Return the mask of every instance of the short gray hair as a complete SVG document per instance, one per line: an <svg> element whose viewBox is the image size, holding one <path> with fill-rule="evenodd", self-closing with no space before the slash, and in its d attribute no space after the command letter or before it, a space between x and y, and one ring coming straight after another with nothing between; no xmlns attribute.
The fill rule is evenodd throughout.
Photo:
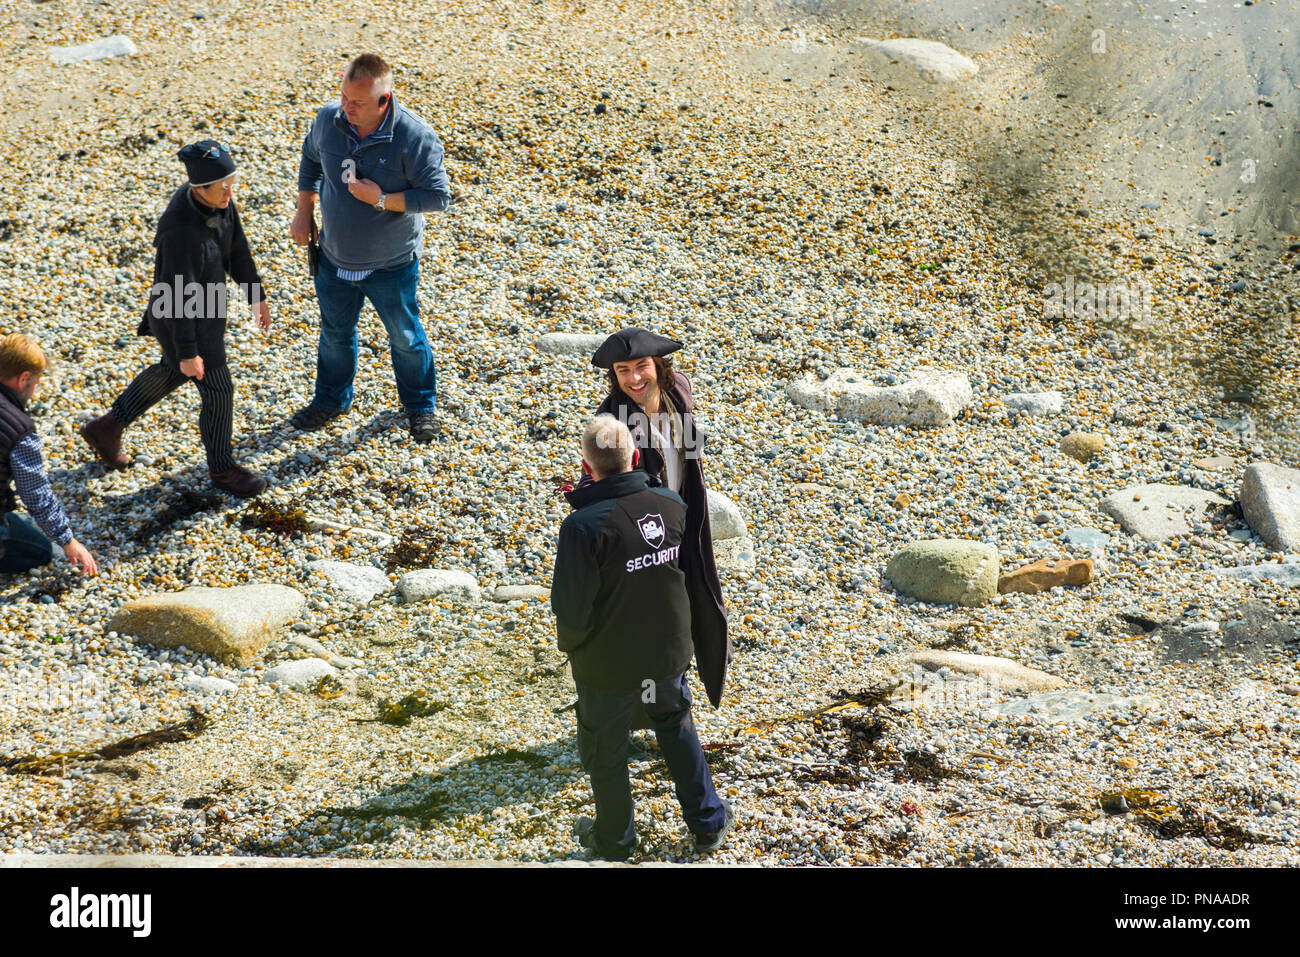
<svg viewBox="0 0 1300 957"><path fill-rule="evenodd" d="M623 473L630 468L634 446L630 432L623 422L609 414L602 414L593 418L585 428L581 441L583 457L597 478L601 478Z"/></svg>

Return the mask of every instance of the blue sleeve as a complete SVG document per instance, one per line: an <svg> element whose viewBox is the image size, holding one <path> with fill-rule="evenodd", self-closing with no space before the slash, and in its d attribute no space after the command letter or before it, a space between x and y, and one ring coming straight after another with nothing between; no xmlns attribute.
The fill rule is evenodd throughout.
<svg viewBox="0 0 1300 957"><path fill-rule="evenodd" d="M43 467L40 437L33 431L21 437L11 449L10 465L16 491L35 523L50 539L61 547L66 546L74 537L66 514L50 486Z"/></svg>
<svg viewBox="0 0 1300 957"><path fill-rule="evenodd" d="M318 148L314 136L320 117L319 112L314 119L304 139L302 147L298 178L298 190L319 193L323 174L323 169Z"/></svg>
<svg viewBox="0 0 1300 957"><path fill-rule="evenodd" d="M450 205L451 197L449 178L444 163L444 147L433 130L425 130L418 137L404 158L406 178L413 186L403 191L407 213L418 213L442 211Z"/></svg>

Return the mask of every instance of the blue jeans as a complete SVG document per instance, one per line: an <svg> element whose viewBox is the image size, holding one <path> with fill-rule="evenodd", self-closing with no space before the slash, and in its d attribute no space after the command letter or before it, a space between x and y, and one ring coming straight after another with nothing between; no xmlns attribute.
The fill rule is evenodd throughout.
<svg viewBox="0 0 1300 957"><path fill-rule="evenodd" d="M400 399L408 414L433 413L436 401L436 375L431 347L420 320L417 296L418 260L413 258L409 265L374 272L360 282L339 279L336 265L322 254L315 284L321 315L321 323L314 405L333 411L347 410L353 403L353 385L358 357L357 328L365 298L370 300L387 332L395 378Z"/></svg>
<svg viewBox="0 0 1300 957"><path fill-rule="evenodd" d="M577 711L579 752L584 768L589 772L596 810L595 843L600 856L617 859L628 857L636 843L632 798L627 766L628 728L643 693L639 691L619 693L603 692L579 685ZM691 697L685 673L656 683L654 701L643 704L675 786L676 795L689 830L698 837L716 832L724 824L725 810L717 793L691 715Z"/></svg>
<svg viewBox="0 0 1300 957"><path fill-rule="evenodd" d="M7 512L0 521L0 544L3 548L3 553L0 557L0 573L20 573L52 562L54 557L54 547L50 540L29 521L21 517L15 512Z"/></svg>

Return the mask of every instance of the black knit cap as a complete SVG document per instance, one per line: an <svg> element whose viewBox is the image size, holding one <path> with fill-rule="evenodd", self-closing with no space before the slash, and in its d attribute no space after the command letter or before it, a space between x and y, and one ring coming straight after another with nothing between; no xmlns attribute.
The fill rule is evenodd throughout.
<svg viewBox="0 0 1300 957"><path fill-rule="evenodd" d="M640 327L629 327L621 330L609 336L596 351L592 359L592 364L597 367L611 369L614 363L647 357L662 357L681 349L683 344L678 341L658 335Z"/></svg>
<svg viewBox="0 0 1300 957"><path fill-rule="evenodd" d="M230 152L226 147L214 140L206 139L185 146L176 155L185 164L190 185L195 186L205 186L226 178L235 172L235 164Z"/></svg>

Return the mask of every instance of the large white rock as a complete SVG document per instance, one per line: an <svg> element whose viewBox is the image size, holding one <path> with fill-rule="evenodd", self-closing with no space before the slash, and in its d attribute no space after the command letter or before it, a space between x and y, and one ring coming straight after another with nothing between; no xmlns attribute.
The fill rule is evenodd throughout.
<svg viewBox="0 0 1300 957"><path fill-rule="evenodd" d="M333 586L355 601L364 603L369 601L376 595L386 593L393 589L393 584L382 570L374 566L366 566L331 560L320 560L307 563L309 569L323 576L330 581Z"/></svg>
<svg viewBox="0 0 1300 957"><path fill-rule="evenodd" d="M715 541L744 537L747 530L745 521L738 506L726 495L713 489L708 489L707 496L710 526L712 536Z"/></svg>
<svg viewBox="0 0 1300 957"><path fill-rule="evenodd" d="M1300 470L1262 462L1250 465L1245 469L1239 496L1244 517L1252 529L1275 551L1300 552Z"/></svg>
<svg viewBox="0 0 1300 957"><path fill-rule="evenodd" d="M185 647L217 658L229 664L245 667L256 661L265 645L301 612L306 598L294 589L276 584L255 584L227 588L193 587L181 591L157 594L128 602L119 608L109 623L108 629L133 637L144 643L161 647Z"/></svg>
<svg viewBox="0 0 1300 957"><path fill-rule="evenodd" d="M1214 574L1219 577L1257 581L1269 581L1284 585L1300 587L1300 563L1288 563L1282 564L1270 563L1221 568L1214 569Z"/></svg>
<svg viewBox="0 0 1300 957"><path fill-rule="evenodd" d="M1147 484L1123 489L1108 496L1101 503L1103 511L1118 521L1127 531L1149 541L1160 541L1190 532L1188 513L1198 516L1208 504L1229 505L1228 500L1214 493L1190 487L1159 484Z"/></svg>
<svg viewBox="0 0 1300 957"><path fill-rule="evenodd" d="M1150 696L1124 696L1107 693L1097 693L1079 690L1064 690L1047 692L994 705L990 710L996 715L1020 717L1032 715L1048 721L1076 721L1104 711L1148 709L1158 706L1158 700Z"/></svg>
<svg viewBox="0 0 1300 957"><path fill-rule="evenodd" d="M1062 411L1064 404L1064 398L1060 392L1052 390L1038 393L1010 393L1003 396L1001 400L1005 406L1022 412L1027 415L1034 417L1056 413Z"/></svg>
<svg viewBox="0 0 1300 957"><path fill-rule="evenodd" d="M575 355L590 358L608 336L591 334L560 333L556 332L543 335L535 343L539 351L557 355Z"/></svg>
<svg viewBox="0 0 1300 957"><path fill-rule="evenodd" d="M50 60L59 65L68 65L73 63L124 56L133 56L139 53L134 43L125 35L115 35L99 39L83 45L56 47L50 50Z"/></svg>
<svg viewBox="0 0 1300 957"><path fill-rule="evenodd" d="M1004 658L955 652L935 651L915 652L911 657L912 661L930 670L938 670L946 666L952 671L975 675L1000 690L1034 692L1049 691L1064 687L1066 682L1060 678Z"/></svg>
<svg viewBox="0 0 1300 957"><path fill-rule="evenodd" d="M788 397L797 405L826 413L834 412L845 418L882 425L900 426L943 427L972 402L973 394L967 375L936 369L918 369L913 379L899 385L880 387L869 384L868 377L848 368L840 368L823 381L806 378L789 382L786 388Z"/></svg>
<svg viewBox="0 0 1300 957"><path fill-rule="evenodd" d="M318 658L305 658L282 663L264 672L260 681L266 684L276 684L296 690L306 690L312 687L325 675L336 675L336 670L327 662Z"/></svg>
<svg viewBox="0 0 1300 957"><path fill-rule="evenodd" d="M215 676L206 675L191 677L184 685L185 690L195 693L210 695L223 695L235 692L238 686L234 683Z"/></svg>
<svg viewBox="0 0 1300 957"><path fill-rule="evenodd" d="M953 82L976 74L979 68L971 59L940 42L917 38L898 38L881 41L868 38L858 38L857 42L867 49L878 51L893 60L909 67L929 82Z"/></svg>
<svg viewBox="0 0 1300 957"><path fill-rule="evenodd" d="M434 569L422 569L405 573L398 582L398 590L404 602L415 602L436 598L465 603L477 603L481 598L480 588L476 578L468 572L456 570Z"/></svg>
<svg viewBox="0 0 1300 957"><path fill-rule="evenodd" d="M714 543L715 564L719 571L741 575L753 573L756 569L756 559L753 540L747 535L742 537L719 540L715 538Z"/></svg>
<svg viewBox="0 0 1300 957"><path fill-rule="evenodd" d="M492 600L496 602L508 602L520 600L550 600L550 589L544 586L530 585L501 585L496 587L491 596Z"/></svg>

